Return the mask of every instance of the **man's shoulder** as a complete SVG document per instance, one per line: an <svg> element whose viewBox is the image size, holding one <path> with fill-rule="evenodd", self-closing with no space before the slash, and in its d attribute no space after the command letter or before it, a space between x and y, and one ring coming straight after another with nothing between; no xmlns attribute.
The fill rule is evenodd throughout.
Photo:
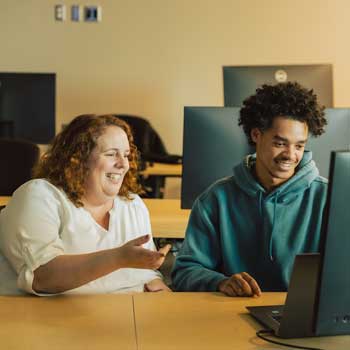
<svg viewBox="0 0 350 350"><path fill-rule="evenodd" d="M322 183L327 185L329 181L328 180L328 179L319 175L319 177L318 175L314 181L317 182Z"/></svg>
<svg viewBox="0 0 350 350"><path fill-rule="evenodd" d="M312 181L311 186L313 186L322 189L327 189L328 185L328 181L329 182L327 178L320 176L318 176Z"/></svg>
<svg viewBox="0 0 350 350"><path fill-rule="evenodd" d="M321 203L325 203L327 197L328 189L328 179L321 176L317 176L310 184L307 192L304 192L304 194L308 193L307 197L309 201L309 199L314 198L312 199L318 201Z"/></svg>
<svg viewBox="0 0 350 350"><path fill-rule="evenodd" d="M203 194L211 192L224 191L231 187L234 181L234 175L233 175L222 178L221 178L212 183L204 192Z"/></svg>
<svg viewBox="0 0 350 350"><path fill-rule="evenodd" d="M236 190L235 189L235 180L234 175L232 175L219 179L209 186L197 199L201 202L207 202L212 200L215 198L220 198L222 199L229 196L233 195Z"/></svg>

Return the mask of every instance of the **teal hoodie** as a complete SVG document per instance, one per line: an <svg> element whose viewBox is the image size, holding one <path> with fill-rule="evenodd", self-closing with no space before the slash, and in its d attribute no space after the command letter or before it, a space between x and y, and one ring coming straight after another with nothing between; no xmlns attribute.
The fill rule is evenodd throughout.
<svg viewBox="0 0 350 350"><path fill-rule="evenodd" d="M250 169L255 163L256 155L250 155L240 164L233 169L233 176L218 181L208 188L195 202L192 209L184 243L176 259L172 273L173 285L177 291L216 291L219 282L233 274L245 271L254 277L263 291L283 291L287 289L295 254L318 251L321 226L327 191L327 180L321 177L309 151L305 151L303 157L293 177L269 193L255 180Z"/></svg>

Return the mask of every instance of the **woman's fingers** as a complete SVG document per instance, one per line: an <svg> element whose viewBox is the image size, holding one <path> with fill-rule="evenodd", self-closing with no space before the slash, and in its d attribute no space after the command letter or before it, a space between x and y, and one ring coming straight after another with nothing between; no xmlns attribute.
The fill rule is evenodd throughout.
<svg viewBox="0 0 350 350"><path fill-rule="evenodd" d="M159 249L158 252L162 253L163 255L164 253L164 257L167 255L171 248L171 245L170 244L166 244L166 245Z"/></svg>

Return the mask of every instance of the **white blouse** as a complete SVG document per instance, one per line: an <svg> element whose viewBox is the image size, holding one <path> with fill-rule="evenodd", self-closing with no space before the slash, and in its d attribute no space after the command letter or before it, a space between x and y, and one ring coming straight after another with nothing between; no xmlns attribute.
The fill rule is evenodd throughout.
<svg viewBox="0 0 350 350"><path fill-rule="evenodd" d="M133 195L133 200L126 200L117 196L114 201L114 205L110 212L109 227L107 231L95 221L87 210L82 207L77 208L68 198L64 192L44 179L36 179L26 183L15 191L11 200L5 208L0 212L0 250L10 263L17 274L17 287L33 294L43 295L32 290L34 270L59 255L68 254L83 254L118 247L130 240L146 234L151 234L151 228L148 210L139 195ZM71 293L108 293L138 291L143 291L143 284L161 276L158 271L130 268L122 268L68 292ZM143 246L149 249L155 249L152 239ZM9 271L8 267L3 275L8 279ZM6 260L0 256L0 262L5 264ZM8 285L14 285L9 281Z"/></svg>

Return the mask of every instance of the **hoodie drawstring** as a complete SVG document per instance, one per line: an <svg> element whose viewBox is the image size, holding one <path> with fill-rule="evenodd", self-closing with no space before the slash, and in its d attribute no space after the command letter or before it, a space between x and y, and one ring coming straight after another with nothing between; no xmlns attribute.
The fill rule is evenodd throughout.
<svg viewBox="0 0 350 350"><path fill-rule="evenodd" d="M273 237L275 228L276 218L277 214L275 213L277 212L276 207L277 209L278 191L274 197L274 204L273 217L271 233L269 243L269 255L270 261L274 261L273 250Z"/></svg>

